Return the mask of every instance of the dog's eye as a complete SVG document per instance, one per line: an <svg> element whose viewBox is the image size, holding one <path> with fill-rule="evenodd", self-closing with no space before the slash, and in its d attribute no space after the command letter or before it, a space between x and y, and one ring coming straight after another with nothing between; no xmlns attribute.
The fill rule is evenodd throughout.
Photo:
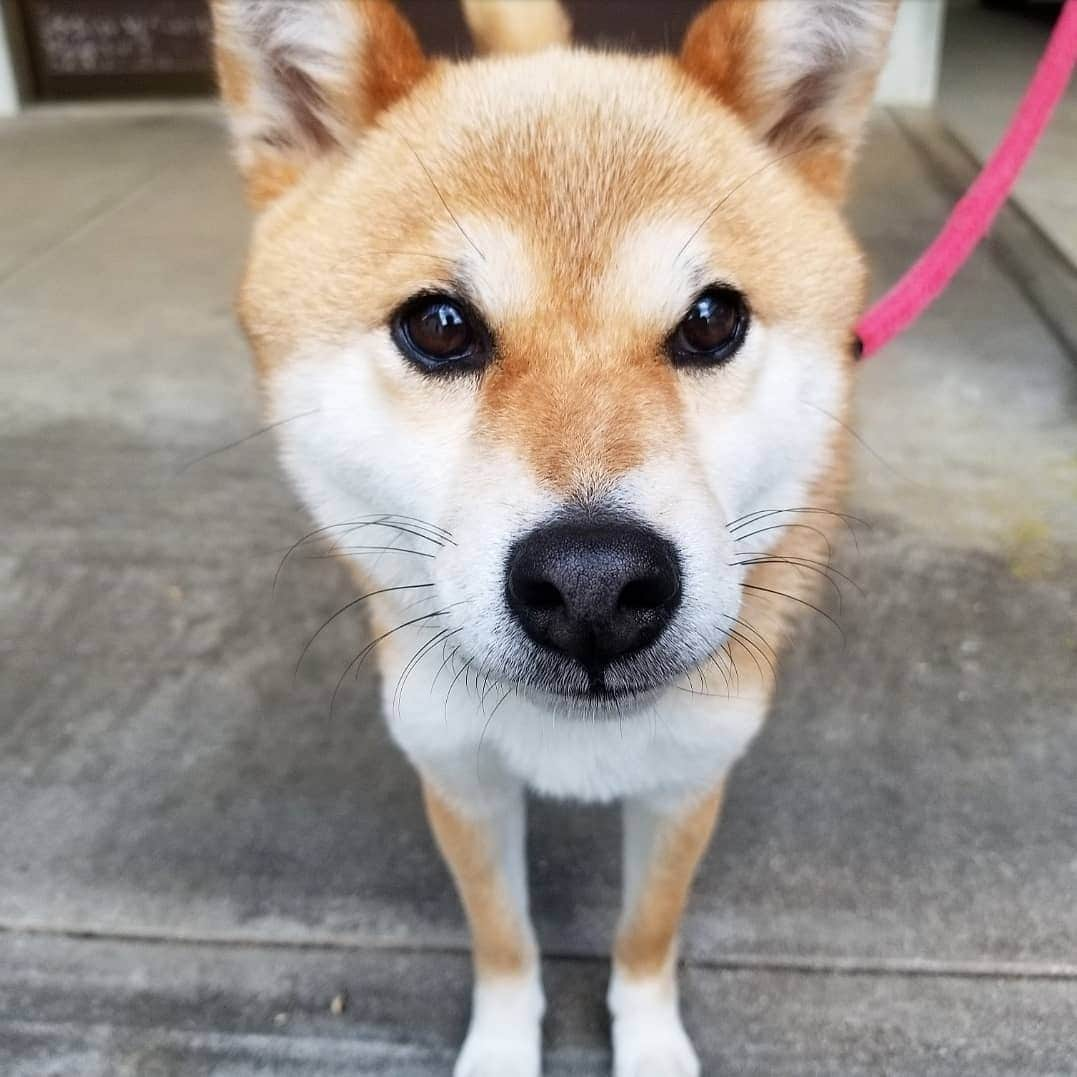
<svg viewBox="0 0 1077 1077"><path fill-rule="evenodd" d="M404 355L428 372L473 369L485 361L488 351L488 336L478 317L461 301L447 295L422 295L409 300L395 315L392 322L392 336Z"/></svg>
<svg viewBox="0 0 1077 1077"><path fill-rule="evenodd" d="M668 350L674 362L694 365L721 363L731 358L740 347L747 332L749 321L747 306L742 295L733 289L725 287L712 287L697 297L669 339Z"/></svg>

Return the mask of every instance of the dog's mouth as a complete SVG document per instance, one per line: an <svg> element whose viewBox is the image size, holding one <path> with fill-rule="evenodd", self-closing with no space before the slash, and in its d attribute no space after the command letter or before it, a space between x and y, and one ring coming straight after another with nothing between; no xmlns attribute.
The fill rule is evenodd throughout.
<svg viewBox="0 0 1077 1077"><path fill-rule="evenodd" d="M604 712L621 716L629 712L644 709L664 694L683 685L686 692L698 691L699 678L695 678L695 688L689 687L695 663L686 656L681 662L664 661L661 669L640 670L631 666L627 669L612 668L597 673L586 672L574 664L548 666L513 678L514 686L524 695L543 705L552 705L589 715Z"/></svg>
<svg viewBox="0 0 1077 1077"><path fill-rule="evenodd" d="M467 683L481 686L482 697L500 708L503 696L507 706L513 695L565 715L586 718L607 715L620 718L649 710L664 697L682 693L692 696L726 696L734 683L714 657L724 639L706 640L701 636L698 649L677 638L601 665L588 666L573 658L527 644L510 646L500 655L487 650L483 661L466 660L458 656L455 663L467 671Z"/></svg>

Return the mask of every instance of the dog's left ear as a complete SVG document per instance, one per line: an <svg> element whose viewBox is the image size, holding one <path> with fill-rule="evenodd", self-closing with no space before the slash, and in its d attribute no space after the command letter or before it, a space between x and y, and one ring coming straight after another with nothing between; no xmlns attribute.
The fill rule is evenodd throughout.
<svg viewBox="0 0 1077 1077"><path fill-rule="evenodd" d="M790 155L790 164L817 188L836 200L842 197L878 76L885 60L898 0L715 0L692 22L681 53L681 64L737 114L761 140Z"/></svg>
<svg viewBox="0 0 1077 1077"><path fill-rule="evenodd" d="M412 29L388 0L213 0L216 61L219 81L251 203L260 209L295 184L315 160L346 145L372 123L380 112L411 90L427 71L427 61Z"/></svg>

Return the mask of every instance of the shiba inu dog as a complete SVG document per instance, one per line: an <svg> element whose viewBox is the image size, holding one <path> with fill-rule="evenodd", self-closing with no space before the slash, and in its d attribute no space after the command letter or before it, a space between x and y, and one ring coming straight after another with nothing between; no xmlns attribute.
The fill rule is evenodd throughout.
<svg viewBox="0 0 1077 1077"><path fill-rule="evenodd" d="M372 622L391 734L421 774L430 823L456 883L472 931L475 980L471 1025L455 1070L458 1077L538 1075L544 996L528 905L524 853L525 793L624 802L624 899L608 991L616 1075L695 1075L700 1067L679 1016L676 970L678 924L721 803L724 777L764 721L785 622L828 571L826 551L842 483L855 321L865 296L863 263L839 210L895 12L891 0L723 0L703 6L677 56L641 57L569 48L568 15L550 0L467 0L466 14L484 57L461 62L427 58L405 19L385 0L215 0L217 64L240 166L258 216L239 304L287 471L327 541L354 566Z"/></svg>

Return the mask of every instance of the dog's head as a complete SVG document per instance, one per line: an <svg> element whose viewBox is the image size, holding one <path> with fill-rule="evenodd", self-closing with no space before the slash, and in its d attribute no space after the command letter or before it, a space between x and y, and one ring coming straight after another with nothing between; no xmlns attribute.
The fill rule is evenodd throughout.
<svg viewBox="0 0 1077 1077"><path fill-rule="evenodd" d="M838 210L894 11L888 0L719 0L699 14L678 57L642 58L561 48L457 63L428 60L395 8L379 0L216 0L219 72L250 197L260 212L240 306L290 471L320 523L349 535L362 523L409 521L417 557L381 555L373 572L377 583L431 582L462 654L493 675L533 691L619 703L667 684L718 649L739 612L745 571L735 541L744 521L768 510L808 506L833 467L850 378L852 329L864 296L862 263ZM546 45L566 30L556 3L477 0L466 5L478 38L489 45Z"/></svg>

